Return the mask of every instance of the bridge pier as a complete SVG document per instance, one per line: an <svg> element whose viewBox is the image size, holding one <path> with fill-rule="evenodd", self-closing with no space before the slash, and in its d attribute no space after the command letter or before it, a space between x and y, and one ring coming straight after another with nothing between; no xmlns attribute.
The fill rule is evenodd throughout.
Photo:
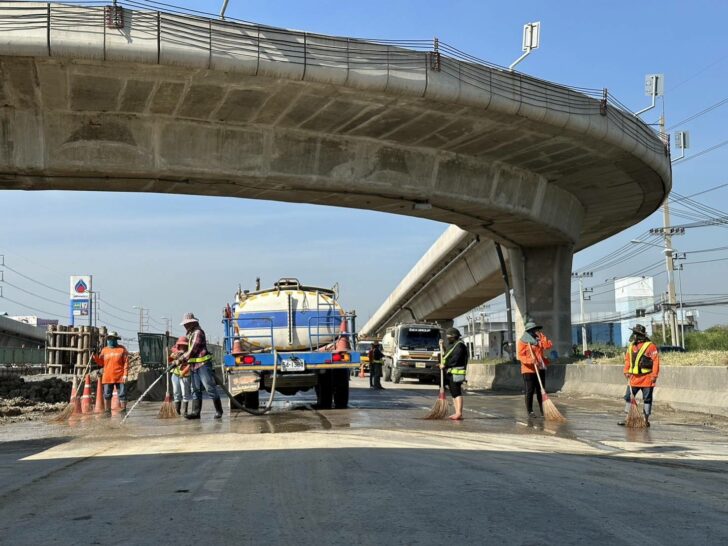
<svg viewBox="0 0 728 546"><path fill-rule="evenodd" d="M573 256L573 245L556 245L556 246L508 248L513 296L513 305L516 312L514 318L517 339L523 334L525 320L529 318L543 326L544 332L554 343L554 348L562 356L570 354L572 344L571 335L571 272Z"/></svg>

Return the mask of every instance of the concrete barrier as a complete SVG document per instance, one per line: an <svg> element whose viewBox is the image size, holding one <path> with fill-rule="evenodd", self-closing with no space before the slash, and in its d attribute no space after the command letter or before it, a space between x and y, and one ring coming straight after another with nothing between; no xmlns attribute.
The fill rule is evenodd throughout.
<svg viewBox="0 0 728 546"><path fill-rule="evenodd" d="M665 403L675 409L679 409L728 416L728 366L702 366L680 367L662 367L655 394L655 404ZM588 394L618 398L624 395L626 386L622 365L554 364L547 371L547 392L563 392L569 394ZM522 382L519 364L483 364L473 363L468 366L468 387L473 390L485 389L521 392Z"/></svg>

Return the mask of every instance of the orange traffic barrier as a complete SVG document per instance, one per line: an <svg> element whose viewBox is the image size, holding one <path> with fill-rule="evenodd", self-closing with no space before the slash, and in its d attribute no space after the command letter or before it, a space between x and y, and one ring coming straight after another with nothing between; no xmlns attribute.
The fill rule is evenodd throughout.
<svg viewBox="0 0 728 546"><path fill-rule="evenodd" d="M80 400L81 408L81 413L86 414L92 413L92 406L91 383L90 375L86 375L84 384L83 393Z"/></svg>
<svg viewBox="0 0 728 546"><path fill-rule="evenodd" d="M97 382L97 387L94 411L95 414L101 414L104 412L103 391L103 387L100 376Z"/></svg>
<svg viewBox="0 0 728 546"><path fill-rule="evenodd" d="M118 387L114 386L113 391L113 393L111 401L111 410L114 414L119 412L121 408L118 396L117 388Z"/></svg>

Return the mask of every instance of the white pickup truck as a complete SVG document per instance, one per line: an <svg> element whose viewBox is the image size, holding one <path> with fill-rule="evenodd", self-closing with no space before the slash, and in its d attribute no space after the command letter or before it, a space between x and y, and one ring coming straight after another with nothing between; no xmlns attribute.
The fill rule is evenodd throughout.
<svg viewBox="0 0 728 546"><path fill-rule="evenodd" d="M397 384L405 377L417 378L420 382L435 381L439 378L439 341L444 338L444 329L435 323L403 323L387 329L382 339L382 348L384 356L383 376L385 381L392 381Z"/></svg>

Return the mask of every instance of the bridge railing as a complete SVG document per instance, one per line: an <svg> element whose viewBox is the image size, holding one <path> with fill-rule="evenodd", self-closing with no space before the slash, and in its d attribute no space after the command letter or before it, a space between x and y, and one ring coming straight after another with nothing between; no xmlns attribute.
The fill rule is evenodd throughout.
<svg viewBox="0 0 728 546"><path fill-rule="evenodd" d="M366 78L366 88L390 92L405 91L437 99L439 95L451 99L455 92L463 102L482 105L484 94L489 97L489 104L511 113L547 121L569 115L569 126L597 134L611 132L629 136L653 152L663 154L669 151L665 138L635 116L606 90L565 86L516 72L472 56L438 40L368 40L321 35L220 18L213 15L152 1L129 1L119 6L121 17L114 20L109 17L110 3L104 2L52 3L9 1L0 3L0 54L39 56L71 56L83 58L192 66L245 73L357 86ZM588 121L595 116L607 117L608 124Z"/></svg>

